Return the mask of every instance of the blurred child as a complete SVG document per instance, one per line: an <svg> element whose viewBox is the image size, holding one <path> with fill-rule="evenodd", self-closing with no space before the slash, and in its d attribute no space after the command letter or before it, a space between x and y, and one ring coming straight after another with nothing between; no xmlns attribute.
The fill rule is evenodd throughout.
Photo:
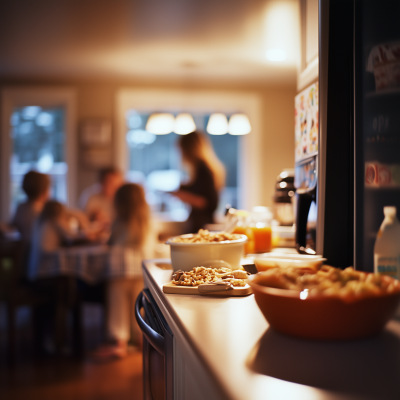
<svg viewBox="0 0 400 400"><path fill-rule="evenodd" d="M34 225L32 237L31 250L29 256L28 275L30 279L34 279L36 287L45 294L51 296L54 300L54 304L46 304L37 309L41 329L42 343L46 351L50 351L54 344L59 351L66 340L66 332L65 325L67 307L71 305L75 298L76 280L71 276L59 275L57 271L52 269L55 267L55 256L57 250L66 245L70 245L79 240L92 239L91 235L77 228L80 216L68 209L58 201L52 200L46 202ZM55 344L49 332L55 328Z"/></svg>
<svg viewBox="0 0 400 400"><path fill-rule="evenodd" d="M32 238L32 233L35 221L42 210L44 205L50 196L50 180L49 176L35 171L30 171L23 177L22 188L27 196L27 200L24 202L19 204L10 223L0 223L0 236L4 235L6 236L15 233L16 229L20 233L21 244L20 251L22 263L22 279L26 279L28 260Z"/></svg>
<svg viewBox="0 0 400 400"><path fill-rule="evenodd" d="M24 202L18 205L17 209L13 218L10 224L20 232L22 241L29 245L31 242L34 223L50 196L50 180L49 176L35 171L29 171L24 177L22 185L22 188L26 194L28 199Z"/></svg>
<svg viewBox="0 0 400 400"><path fill-rule="evenodd" d="M114 203L116 217L112 226L112 233L108 244L114 246L120 246L134 252L135 256L131 258L132 262L137 265L130 265L128 269L135 271L133 278L126 274L118 278L118 271L107 283L107 334L112 345L105 346L96 352L98 356L111 357L122 357L126 355L128 342L132 335L132 341L136 344L140 344L141 338L141 332L135 321L134 310L135 301L143 287L141 272L141 260L153 256L153 250L155 242L155 236L150 214L150 209L146 201L143 188L139 185L130 183L120 187L116 193Z"/></svg>
<svg viewBox="0 0 400 400"><path fill-rule="evenodd" d="M64 205L54 200L49 200L44 206L35 224L33 231L33 238L31 248L29 264L29 275L31 279L40 276L40 270L41 266L40 259L42 254L52 252L63 246L73 244L74 241L85 239L92 240L93 238L91 234L85 231L77 231L71 226L70 221L71 214Z"/></svg>

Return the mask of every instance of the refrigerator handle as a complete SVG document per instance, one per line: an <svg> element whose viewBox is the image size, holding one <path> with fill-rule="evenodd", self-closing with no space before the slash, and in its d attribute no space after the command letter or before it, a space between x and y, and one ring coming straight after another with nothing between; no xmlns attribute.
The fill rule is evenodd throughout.
<svg viewBox="0 0 400 400"><path fill-rule="evenodd" d="M297 189L296 194L296 230L295 235L296 247L299 253L304 253L300 249L301 247L305 249L306 247L306 242L307 226L308 216L311 204L316 198L316 187L311 190Z"/></svg>

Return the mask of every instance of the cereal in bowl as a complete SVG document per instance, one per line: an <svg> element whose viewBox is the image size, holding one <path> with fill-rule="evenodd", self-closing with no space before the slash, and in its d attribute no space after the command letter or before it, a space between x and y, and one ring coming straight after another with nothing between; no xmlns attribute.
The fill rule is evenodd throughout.
<svg viewBox="0 0 400 400"><path fill-rule="evenodd" d="M208 231L204 229L200 229L197 234L194 234L190 236L186 235L180 237L176 237L172 242L179 243L211 243L229 241L236 240L240 239L240 235L223 232L219 232L213 233Z"/></svg>

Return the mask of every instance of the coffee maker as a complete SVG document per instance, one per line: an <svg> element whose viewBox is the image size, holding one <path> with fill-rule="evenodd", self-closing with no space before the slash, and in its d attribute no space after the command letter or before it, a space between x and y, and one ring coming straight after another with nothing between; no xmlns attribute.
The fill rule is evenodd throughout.
<svg viewBox="0 0 400 400"><path fill-rule="evenodd" d="M282 226L292 226L294 222L294 206L293 201L295 193L294 180L294 169L285 169L278 175L275 186L274 205L274 219Z"/></svg>

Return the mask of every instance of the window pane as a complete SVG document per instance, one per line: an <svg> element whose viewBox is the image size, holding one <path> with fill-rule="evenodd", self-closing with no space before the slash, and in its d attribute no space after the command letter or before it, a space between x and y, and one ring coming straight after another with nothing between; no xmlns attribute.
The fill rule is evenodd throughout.
<svg viewBox="0 0 400 400"><path fill-rule="evenodd" d="M25 195L21 188L21 184L24 174L32 169L50 175L52 182L52 197L62 202L66 202L67 198L67 165L65 161L64 147L65 135L64 131L65 109L61 107L57 108L43 108L39 106L31 105L33 106L19 107L15 108L10 120L11 128L10 132L12 140L12 155L10 163L11 207L12 214L17 204L25 199Z"/></svg>

